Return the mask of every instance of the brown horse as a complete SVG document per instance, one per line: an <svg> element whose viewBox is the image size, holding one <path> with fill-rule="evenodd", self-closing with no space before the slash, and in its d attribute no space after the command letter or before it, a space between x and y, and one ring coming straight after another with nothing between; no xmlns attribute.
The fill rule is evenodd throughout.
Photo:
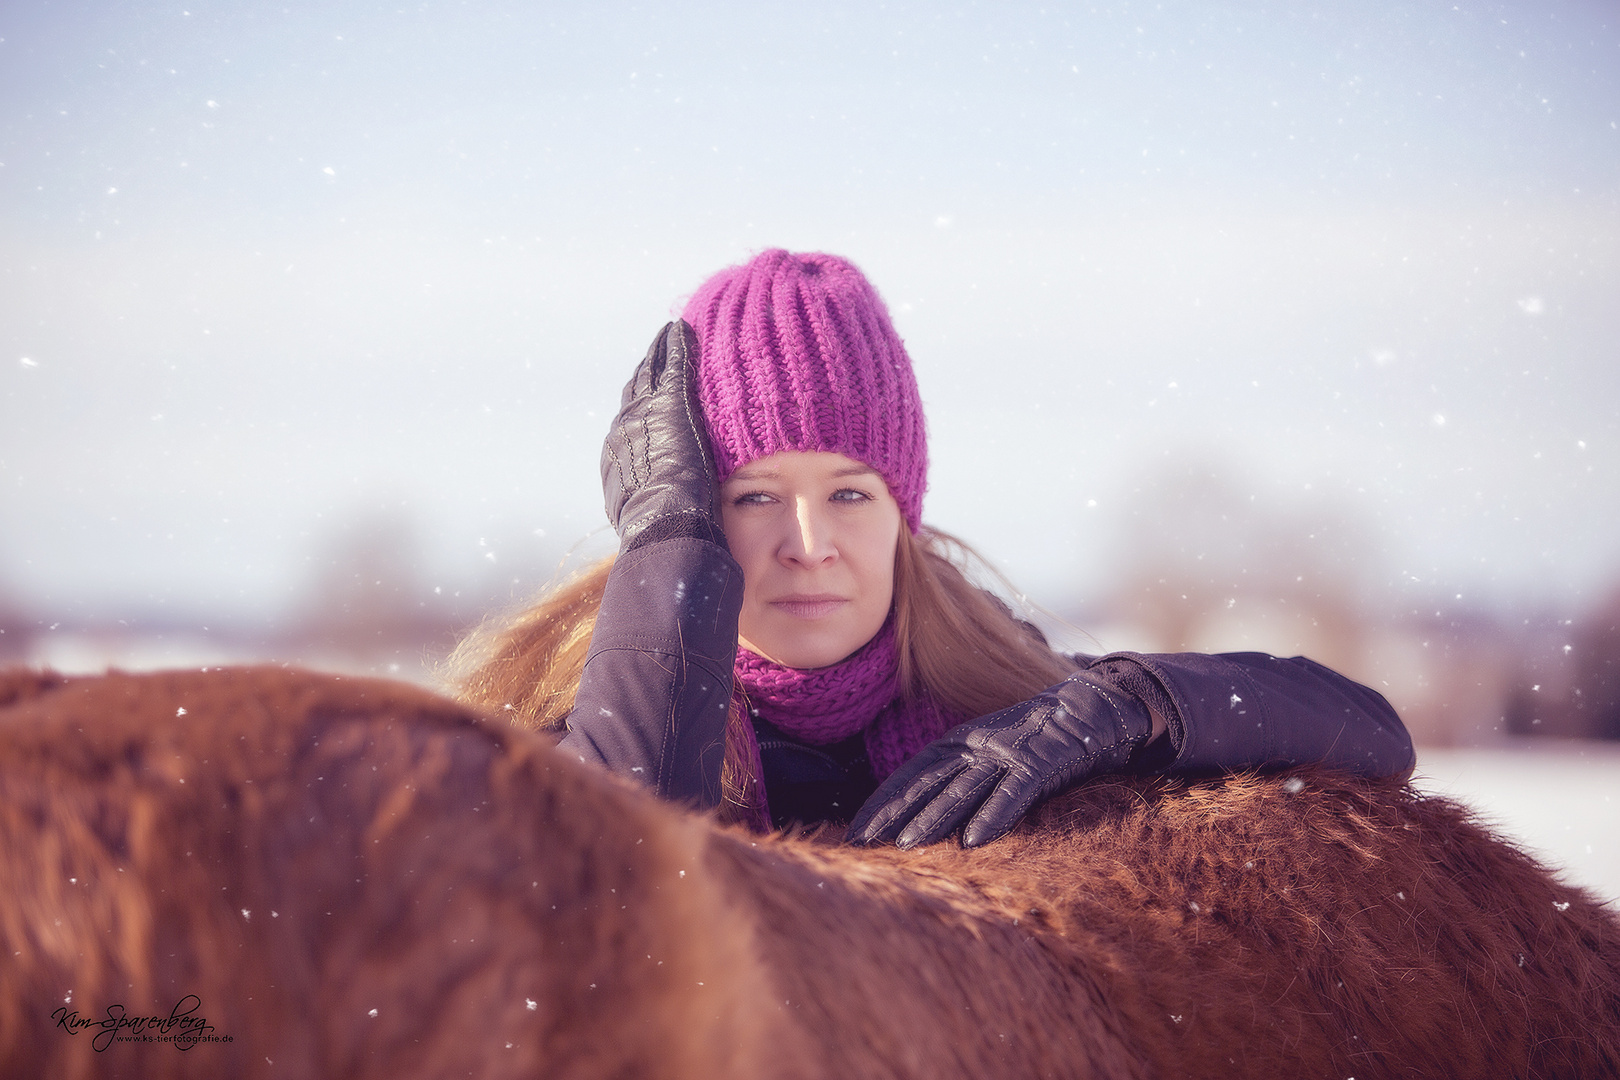
<svg viewBox="0 0 1620 1080"><path fill-rule="evenodd" d="M1049 804L1007 839L981 849L865 850L722 828L564 756L547 742L406 685L263 668L77 679L15 671L0 686L0 1076L706 1077L1587 1077L1620 1074L1620 928L1614 914L1472 822L1459 806L1402 788L1309 771L1183 786L1153 780L1095 783Z"/></svg>

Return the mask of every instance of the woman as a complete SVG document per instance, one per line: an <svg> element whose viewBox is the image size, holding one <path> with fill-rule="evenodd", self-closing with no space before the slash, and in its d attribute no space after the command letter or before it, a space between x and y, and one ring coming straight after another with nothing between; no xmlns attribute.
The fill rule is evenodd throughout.
<svg viewBox="0 0 1620 1080"><path fill-rule="evenodd" d="M1224 770L1318 762L1368 775L1401 775L1415 762L1408 734L1383 697L1310 661L1253 654L1061 656L995 598L971 585L948 556L961 545L920 523L927 462L922 406L909 359L876 292L853 265L834 256L773 250L712 277L658 336L627 387L602 457L607 512L620 537L620 552L462 652L484 658L462 685L465 699L513 712L522 724L564 730L562 747L672 797L752 823L848 821L851 842L932 843L960 829L964 845L986 844L1012 828L1035 803L1093 775L1122 772L1217 773Z"/></svg>

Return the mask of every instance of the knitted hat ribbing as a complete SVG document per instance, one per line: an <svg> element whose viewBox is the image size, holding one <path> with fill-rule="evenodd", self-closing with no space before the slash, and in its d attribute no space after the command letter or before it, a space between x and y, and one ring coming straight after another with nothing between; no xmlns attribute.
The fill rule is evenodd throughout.
<svg viewBox="0 0 1620 1080"><path fill-rule="evenodd" d="M712 276L686 304L683 318L694 327L699 341L698 390L721 482L750 461L781 451L831 451L870 465L882 476L914 533L919 528L927 465L926 437L922 405L909 358L879 295L855 266L840 257L816 253L792 254L776 248Z"/></svg>

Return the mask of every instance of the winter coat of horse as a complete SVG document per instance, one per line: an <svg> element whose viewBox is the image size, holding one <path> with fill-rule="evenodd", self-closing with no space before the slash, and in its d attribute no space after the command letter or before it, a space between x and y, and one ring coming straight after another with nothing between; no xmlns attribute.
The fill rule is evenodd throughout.
<svg viewBox="0 0 1620 1080"><path fill-rule="evenodd" d="M1612 912L1558 881L1444 800L1318 771L1180 785L1148 780L1093 784L1050 802L1005 840L969 852L949 843L903 853L723 829L565 756L547 742L405 685L268 668L71 679L18 671L0 682L0 1076L765 1077L1599 1076L1620 1073L1620 929Z"/></svg>

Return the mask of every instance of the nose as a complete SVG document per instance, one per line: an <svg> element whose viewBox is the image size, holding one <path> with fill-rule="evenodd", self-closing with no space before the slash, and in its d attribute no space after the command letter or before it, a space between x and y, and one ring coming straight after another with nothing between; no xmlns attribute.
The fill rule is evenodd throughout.
<svg viewBox="0 0 1620 1080"><path fill-rule="evenodd" d="M833 538L833 531L824 511L816 500L801 497L795 500L795 510L791 526L779 550L779 556L784 563L811 568L822 566L834 561L838 554Z"/></svg>

